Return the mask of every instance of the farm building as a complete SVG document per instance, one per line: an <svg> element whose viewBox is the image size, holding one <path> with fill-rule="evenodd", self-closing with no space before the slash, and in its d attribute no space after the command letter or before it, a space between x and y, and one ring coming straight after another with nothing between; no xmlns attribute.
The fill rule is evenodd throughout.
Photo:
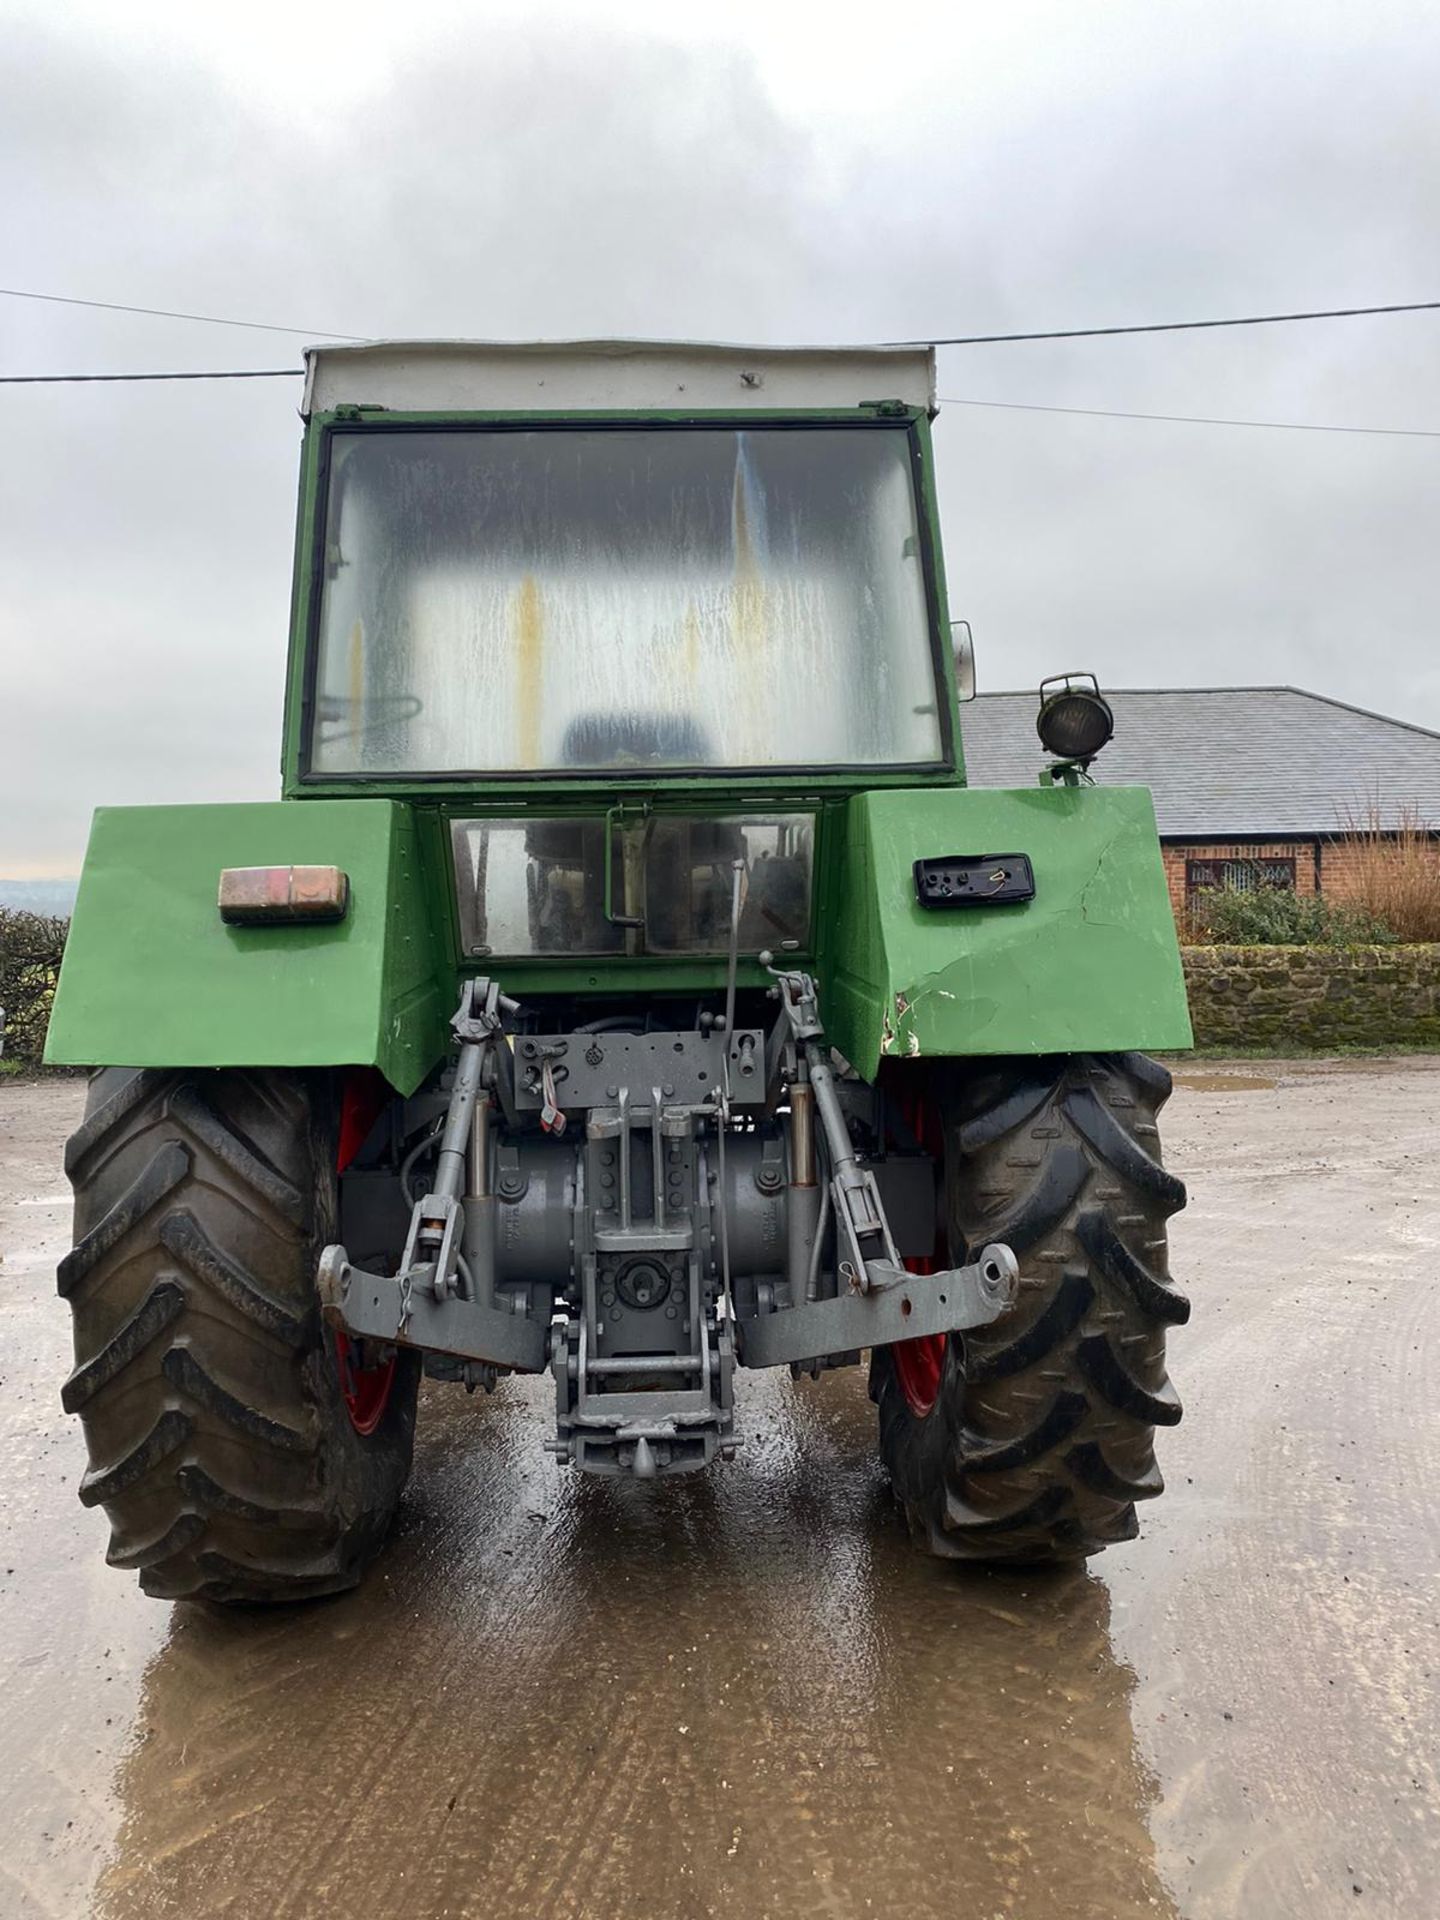
<svg viewBox="0 0 1440 1920"><path fill-rule="evenodd" d="M1147 785L1153 793L1172 902L1179 916L1203 889L1273 886L1344 900L1356 847L1345 835L1351 825L1397 833L1408 821L1432 830L1440 823L1440 733L1291 687L1105 691L1115 714L1115 735L1092 769L1101 783ZM963 710L964 751L969 781L978 787L1031 785L1048 759L1034 731L1038 702L1034 692L983 693Z"/></svg>

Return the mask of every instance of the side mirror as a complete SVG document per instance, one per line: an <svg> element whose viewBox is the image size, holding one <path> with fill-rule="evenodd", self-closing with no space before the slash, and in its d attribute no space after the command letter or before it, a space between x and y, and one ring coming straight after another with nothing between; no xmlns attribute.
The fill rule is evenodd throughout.
<svg viewBox="0 0 1440 1920"><path fill-rule="evenodd" d="M963 619L951 622L951 638L958 700L964 702L972 700L976 697L975 658L973 637L969 621Z"/></svg>

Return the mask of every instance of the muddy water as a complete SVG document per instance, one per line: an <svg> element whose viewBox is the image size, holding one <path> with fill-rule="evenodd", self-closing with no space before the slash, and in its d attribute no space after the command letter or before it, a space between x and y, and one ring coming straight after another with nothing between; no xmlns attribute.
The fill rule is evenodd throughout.
<svg viewBox="0 0 1440 1920"><path fill-rule="evenodd" d="M1177 1223L1177 1266L1198 1304L1172 1351L1188 1419L1161 1441L1169 1486L1140 1541L1065 1575L964 1576L914 1555L892 1516L874 1461L872 1415L856 1375L816 1384L744 1378L747 1447L733 1468L648 1488L566 1478L538 1453L546 1395L514 1385L489 1401L429 1393L412 1491L392 1546L361 1593L313 1609L239 1617L155 1605L102 1564L105 1525L73 1501L82 1449L55 1402L68 1336L50 1272L66 1228L58 1148L77 1105L73 1086L0 1087L0 1279L6 1306L0 1473L0 1914L504 1916L1075 1915L1431 1915L1440 1910L1437 1522L1440 1207L1430 1176L1440 1075L1427 1061L1351 1071L1266 1064L1273 1086L1243 1087L1181 1086L1169 1111L1170 1158L1191 1180L1196 1202Z"/></svg>

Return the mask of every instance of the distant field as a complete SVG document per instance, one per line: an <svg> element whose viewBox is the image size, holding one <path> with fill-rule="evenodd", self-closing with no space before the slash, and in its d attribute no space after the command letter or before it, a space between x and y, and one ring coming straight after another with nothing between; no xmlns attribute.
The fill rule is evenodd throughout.
<svg viewBox="0 0 1440 1920"><path fill-rule="evenodd" d="M47 916L69 917L73 910L78 881L73 878L14 880L0 877L0 907Z"/></svg>

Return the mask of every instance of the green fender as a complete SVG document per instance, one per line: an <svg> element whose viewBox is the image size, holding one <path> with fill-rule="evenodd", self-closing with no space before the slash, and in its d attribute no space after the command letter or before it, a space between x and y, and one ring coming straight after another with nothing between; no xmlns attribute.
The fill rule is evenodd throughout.
<svg viewBox="0 0 1440 1920"><path fill-rule="evenodd" d="M829 934L820 1005L830 1039L866 1078L888 1057L1187 1049L1193 1044L1177 935L1147 789L1059 786L1029 790L937 789L868 792L851 798L845 816L843 911ZM1036 881L1035 898L1024 904L925 909L916 900L912 863L919 857L1028 854Z"/></svg>
<svg viewBox="0 0 1440 1920"><path fill-rule="evenodd" d="M455 987L445 928L435 910L444 882L422 871L413 810L398 801L367 799L101 810L96 815L46 1046L52 1065L208 1066L377 1066L400 1092L411 1093L446 1050ZM822 934L821 1009L832 1042L868 1077L885 1057L1182 1049L1192 1045L1181 964L1148 792L1135 788L1062 788L1015 791L936 788L866 792L847 801ZM350 911L337 925L237 928L220 921L216 897L222 867L292 864L340 865L351 879ZM1023 906L925 910L916 902L911 864L919 856L1020 853L1032 859L1037 897Z"/></svg>
<svg viewBox="0 0 1440 1920"><path fill-rule="evenodd" d="M183 1066L377 1066L401 1093L411 1093L445 1049L453 996L420 869L412 809L382 798L246 804L102 809L95 816L48 1035L46 1061L56 1065ZM334 925L236 928L221 922L216 901L222 867L336 864L350 876L350 908Z"/></svg>

